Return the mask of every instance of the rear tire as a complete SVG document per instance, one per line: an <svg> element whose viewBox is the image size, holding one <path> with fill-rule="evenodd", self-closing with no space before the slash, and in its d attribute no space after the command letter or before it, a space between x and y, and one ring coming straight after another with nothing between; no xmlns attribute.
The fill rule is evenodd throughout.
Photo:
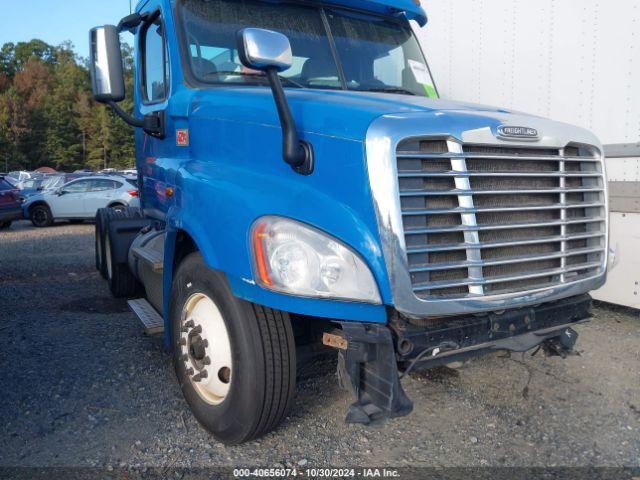
<svg viewBox="0 0 640 480"><path fill-rule="evenodd" d="M53 218L51 210L48 206L43 204L39 204L31 208L29 214L33 225L39 228L50 227L53 223Z"/></svg>
<svg viewBox="0 0 640 480"><path fill-rule="evenodd" d="M239 444L256 438L275 428L285 416L294 396L296 375L295 342L290 320L287 313L252 304L234 297L224 275L208 268L198 252L185 258L178 268L173 281L169 313L172 333L174 368L183 393L197 420L220 441L226 444ZM197 378L203 371L207 372L205 377ZM209 360L201 362L202 357Z"/></svg>
<svg viewBox="0 0 640 480"><path fill-rule="evenodd" d="M122 262L118 262L115 256L114 242L109 233L109 225L111 221L132 218L140 218L141 214L140 210L135 208L123 208L122 210L108 209L100 209L97 214L96 223L96 230L100 232L96 239L96 264L98 264L100 254L104 257L102 267L110 289L113 296L117 298L124 298L136 296L140 289L140 284L131 272L127 261Z"/></svg>

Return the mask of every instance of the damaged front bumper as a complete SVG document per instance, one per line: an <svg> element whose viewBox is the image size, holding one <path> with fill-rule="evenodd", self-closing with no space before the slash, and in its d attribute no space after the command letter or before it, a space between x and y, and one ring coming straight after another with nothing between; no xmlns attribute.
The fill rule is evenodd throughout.
<svg viewBox="0 0 640 480"><path fill-rule="evenodd" d="M347 422L368 424L372 421L406 415L412 411L413 405L402 389L400 378L411 370L431 368L499 350L523 352L542 345L548 353L562 355L572 350L578 335L571 327L589 320L590 296L586 294L546 304L496 313L436 319L411 320L395 315L388 326L347 322L341 323L343 340L340 346L338 373L342 386L354 392L356 398L347 415Z"/></svg>

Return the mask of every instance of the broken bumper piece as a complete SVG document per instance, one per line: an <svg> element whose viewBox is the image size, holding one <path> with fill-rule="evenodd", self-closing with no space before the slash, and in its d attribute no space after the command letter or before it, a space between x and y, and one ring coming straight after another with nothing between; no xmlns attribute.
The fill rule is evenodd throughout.
<svg viewBox="0 0 640 480"><path fill-rule="evenodd" d="M436 320L405 320L397 316L389 326L348 322L341 322L343 342L339 348L338 374L341 385L354 393L356 400L349 409L346 422L368 424L375 421L407 415L412 411L413 405L402 388L399 378L413 369L427 369L499 350L522 352L541 346L546 354L563 356L572 351L578 335L571 327L589 320L590 298L587 294L537 306L477 316L443 318Z"/></svg>

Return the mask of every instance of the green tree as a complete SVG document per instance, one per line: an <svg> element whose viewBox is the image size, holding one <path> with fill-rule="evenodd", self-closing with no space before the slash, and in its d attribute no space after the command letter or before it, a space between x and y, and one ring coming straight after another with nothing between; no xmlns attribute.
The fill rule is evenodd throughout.
<svg viewBox="0 0 640 480"><path fill-rule="evenodd" d="M28 42L8 43L0 47L0 168L15 169L32 169L46 165L61 170L73 170L89 166L96 169L111 167L128 167L133 165L135 156L132 130L103 105L97 103L92 99L87 61L76 56L71 44L67 42L55 47L37 39ZM132 107L133 77L133 51L124 43L123 52L127 90L127 98L122 104L123 108L130 111Z"/></svg>

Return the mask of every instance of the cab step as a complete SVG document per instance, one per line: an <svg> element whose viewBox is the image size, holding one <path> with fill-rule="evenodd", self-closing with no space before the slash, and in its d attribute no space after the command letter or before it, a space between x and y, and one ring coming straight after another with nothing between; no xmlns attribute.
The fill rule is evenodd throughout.
<svg viewBox="0 0 640 480"><path fill-rule="evenodd" d="M145 334L149 335L149 336L162 334L164 331L164 322L162 317L148 301L142 297L138 299L134 299L127 302L130 308L138 317L145 327Z"/></svg>
<svg viewBox="0 0 640 480"><path fill-rule="evenodd" d="M133 255L149 264L150 268L156 273L162 273L163 269L163 251L152 250L152 249L141 247L133 247L132 250Z"/></svg>

